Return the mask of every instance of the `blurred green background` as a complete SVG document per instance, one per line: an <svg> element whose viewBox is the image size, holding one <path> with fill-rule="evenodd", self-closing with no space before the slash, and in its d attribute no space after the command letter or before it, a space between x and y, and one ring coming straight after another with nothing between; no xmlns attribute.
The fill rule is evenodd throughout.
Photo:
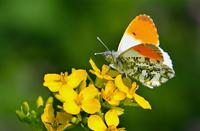
<svg viewBox="0 0 200 131"><path fill-rule="evenodd" d="M30 129L26 124L19 122L15 114L15 109L18 109L23 101L27 100L30 102L34 102L38 95L48 96L48 90L42 86L44 74L52 72L59 73L67 70L71 70L71 67L89 69L90 67L88 63L90 56L97 62L99 66L105 63L103 57L99 56L94 57L93 53L104 51L104 47L98 43L95 36L99 36L107 45L111 49L116 49L125 29L131 20L138 14L145 13L152 17L158 29L161 47L170 54L173 61L176 77L160 87L153 90L143 87L140 88L139 93L151 102L153 110L143 110L140 108L127 108L126 114L121 117L121 126L126 127L128 131L200 131L200 0L108 0L104 1L100 0L25 0L1 0L0 3L0 131L16 130L25 131ZM82 129L76 128L73 131Z"/></svg>

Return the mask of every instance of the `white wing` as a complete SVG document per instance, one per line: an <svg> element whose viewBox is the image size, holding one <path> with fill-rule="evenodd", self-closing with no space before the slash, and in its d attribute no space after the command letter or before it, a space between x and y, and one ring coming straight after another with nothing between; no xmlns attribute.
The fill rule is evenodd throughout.
<svg viewBox="0 0 200 131"><path fill-rule="evenodd" d="M123 36L118 47L118 51L117 49L118 54L120 54L130 48L136 45L141 44L141 41L140 40L136 40L134 37L127 33L123 33L125 34Z"/></svg>
<svg viewBox="0 0 200 131"><path fill-rule="evenodd" d="M162 53L163 55L163 60L164 58L163 64L164 64L171 68L172 69L173 69L172 60L171 61L170 57L167 52L165 52L162 48L158 47Z"/></svg>

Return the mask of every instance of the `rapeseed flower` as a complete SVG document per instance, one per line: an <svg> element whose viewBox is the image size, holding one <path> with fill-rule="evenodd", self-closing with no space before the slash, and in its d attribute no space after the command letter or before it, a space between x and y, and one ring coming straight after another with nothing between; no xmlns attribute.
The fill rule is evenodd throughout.
<svg viewBox="0 0 200 131"><path fill-rule="evenodd" d="M108 73L110 69L110 67L106 65L104 65L102 66L102 70L99 69L96 65L92 59L90 59L89 62L91 65L93 70L90 70L91 73L95 75L100 79L110 80L114 80L113 79Z"/></svg>
<svg viewBox="0 0 200 131"><path fill-rule="evenodd" d="M66 113L67 112L57 112L55 117L54 113L53 102L53 97L49 97L46 103L45 110L44 108L44 112L41 116L41 119L45 126L48 131L62 131L73 124L70 123L72 117L71 115Z"/></svg>
<svg viewBox="0 0 200 131"><path fill-rule="evenodd" d="M122 74L116 70L111 68L107 65L103 65L101 71L95 64L91 58L89 62L93 68L89 71L96 76L95 81L89 76L86 70L80 69L72 69L71 75L67 73L55 74L46 74L44 77L44 81L43 85L48 88L51 92L53 96L49 97L45 105L43 99L40 95L36 102L37 110L31 110L27 102L24 102L20 110L16 111L17 115L21 121L36 123L43 123L45 127L48 131L62 131L73 125L77 125L80 124L84 127L88 128L95 131L125 131L125 128L119 128L119 116L124 113L124 106L128 106L133 105L136 103L144 109L151 109L151 104L141 96L136 93L138 86L137 84L127 77L122 78ZM53 97L59 100L60 102L53 106Z"/></svg>
<svg viewBox="0 0 200 131"><path fill-rule="evenodd" d="M119 75L115 78L115 84L119 90L125 93L126 93L127 98L135 100L143 109L151 109L151 106L147 100L146 100L141 96L137 94L136 95L136 91L138 88L137 84L134 82L133 82L131 87L127 87L124 83L122 79L122 77L123 76Z"/></svg>
<svg viewBox="0 0 200 131"><path fill-rule="evenodd" d="M69 76L68 73L54 74L46 74L44 77L44 81L43 85L47 87L48 87L51 92L58 92L62 87L66 87L75 88L83 81L85 80L86 82L87 76L87 72L85 70L79 69L77 70L73 70L71 74Z"/></svg>
<svg viewBox="0 0 200 131"><path fill-rule="evenodd" d="M99 92L97 88L92 84L88 85L90 86L84 88L78 93L72 88L62 88L61 92L60 90L60 95L64 101L63 108L67 113L71 114L76 115L80 113L81 109L89 114L92 114L100 111L101 105L98 99L96 98L99 94Z"/></svg>
<svg viewBox="0 0 200 131"><path fill-rule="evenodd" d="M110 104L110 105L117 106L121 103L119 102L126 98L126 94L118 89L116 87L113 81L108 81L105 86L105 89L102 88L101 90L101 94L102 98Z"/></svg>
<svg viewBox="0 0 200 131"><path fill-rule="evenodd" d="M119 124L119 119L118 115L119 116L116 110L114 109L110 109L110 110L106 112L104 118L103 118L98 115L90 115L88 119L88 126L91 130L96 131L125 131L125 129L123 128L117 128L117 127ZM104 121L105 118L105 123Z"/></svg>

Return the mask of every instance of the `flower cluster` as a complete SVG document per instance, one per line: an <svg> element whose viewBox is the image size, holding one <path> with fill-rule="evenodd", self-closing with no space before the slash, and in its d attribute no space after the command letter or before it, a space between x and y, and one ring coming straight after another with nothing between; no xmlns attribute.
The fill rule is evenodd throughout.
<svg viewBox="0 0 200 131"><path fill-rule="evenodd" d="M40 118L45 127L49 131L61 131L73 126L80 124L83 128L88 128L95 131L125 131L125 128L119 128L118 126L120 121L118 117L124 113L124 106L133 106L138 105L144 109L151 109L149 102L145 100L142 96L138 95L136 92L139 87L136 82L132 81L128 76L124 76L115 70L104 64L101 69L98 68L92 59L90 59L89 62L92 68L88 73L86 70L80 69L72 69L71 73L66 72L59 74L46 74L44 77L44 81L43 86L47 87L52 94L52 96L48 98L45 105L41 104L43 108Z"/></svg>

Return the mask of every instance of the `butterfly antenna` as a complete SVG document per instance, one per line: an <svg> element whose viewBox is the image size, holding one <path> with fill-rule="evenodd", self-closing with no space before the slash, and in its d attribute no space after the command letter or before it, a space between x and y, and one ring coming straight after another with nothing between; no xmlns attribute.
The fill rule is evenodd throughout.
<svg viewBox="0 0 200 131"><path fill-rule="evenodd" d="M105 52L100 52L98 53L94 53L94 55L101 55Z"/></svg>
<svg viewBox="0 0 200 131"><path fill-rule="evenodd" d="M97 40L109 51L111 51L109 49L102 40L98 37L97 36Z"/></svg>

